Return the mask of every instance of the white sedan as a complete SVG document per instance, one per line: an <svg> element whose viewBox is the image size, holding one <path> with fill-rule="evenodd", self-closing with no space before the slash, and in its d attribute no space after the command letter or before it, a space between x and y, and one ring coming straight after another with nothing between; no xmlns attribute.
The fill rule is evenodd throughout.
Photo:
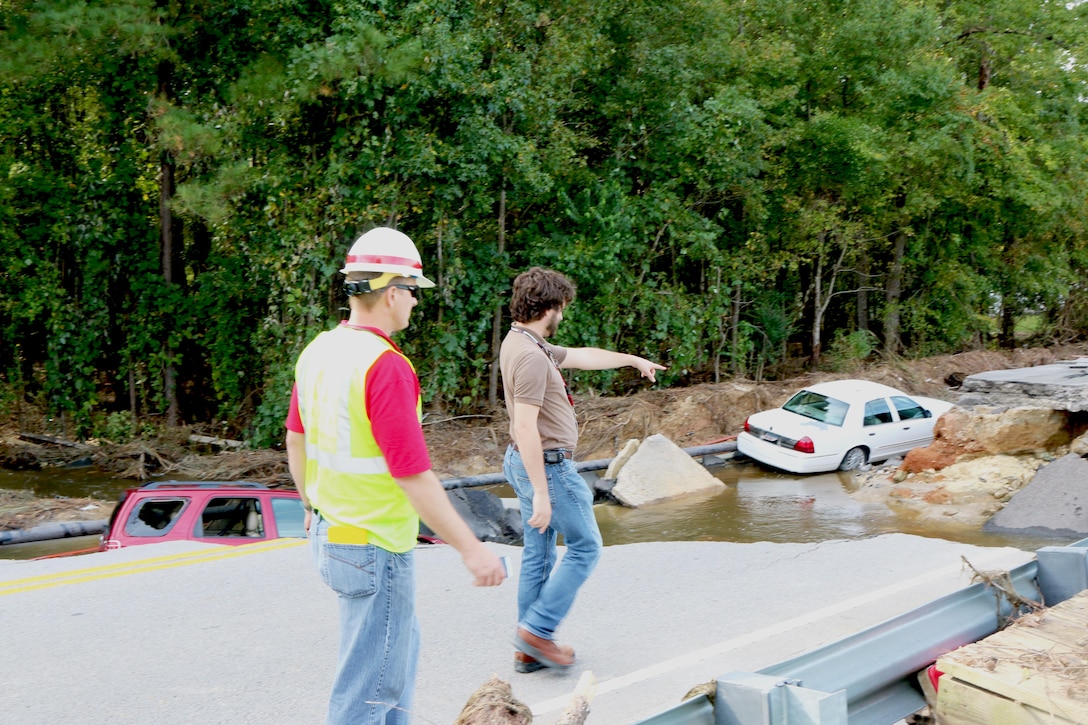
<svg viewBox="0 0 1088 725"><path fill-rule="evenodd" d="M745 422L737 442L739 452L765 464L794 473L811 473L838 470L855 470L870 462L878 462L932 442L934 424L941 415L953 407L952 403L928 397L910 396L889 386L864 380L843 380L817 384L803 389L790 398L782 407L753 414Z"/></svg>

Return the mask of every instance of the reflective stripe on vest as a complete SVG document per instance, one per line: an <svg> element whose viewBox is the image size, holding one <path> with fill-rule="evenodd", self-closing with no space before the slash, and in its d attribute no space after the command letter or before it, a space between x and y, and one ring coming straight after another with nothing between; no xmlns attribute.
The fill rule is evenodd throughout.
<svg viewBox="0 0 1088 725"><path fill-rule="evenodd" d="M345 473L358 474L365 474L388 473L388 467L383 457L371 458L354 458L349 455L319 451L316 444L312 445L308 443L306 449L308 460L314 460L320 468L327 468Z"/></svg>

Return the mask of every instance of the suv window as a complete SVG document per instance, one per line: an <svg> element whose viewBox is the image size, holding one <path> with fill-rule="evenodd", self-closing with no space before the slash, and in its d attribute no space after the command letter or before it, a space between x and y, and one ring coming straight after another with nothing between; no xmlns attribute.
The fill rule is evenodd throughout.
<svg viewBox="0 0 1088 725"><path fill-rule="evenodd" d="M188 498L172 498L170 499L149 499L142 502L134 509L125 525L124 530L127 535L138 537L161 537L166 535L171 529L188 502Z"/></svg>
<svg viewBox="0 0 1088 725"><path fill-rule="evenodd" d="M275 518L278 536L288 538L307 538L304 522L305 513L299 498L272 497L271 503Z"/></svg>
<svg viewBox="0 0 1088 725"><path fill-rule="evenodd" d="M259 499L247 497L218 497L210 499L204 508L194 530L194 537L219 537L230 536L259 538L264 536L264 528Z"/></svg>

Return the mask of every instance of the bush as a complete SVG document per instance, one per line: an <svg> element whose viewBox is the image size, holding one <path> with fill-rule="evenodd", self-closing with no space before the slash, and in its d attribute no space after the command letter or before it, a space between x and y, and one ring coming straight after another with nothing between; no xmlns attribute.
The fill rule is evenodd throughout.
<svg viewBox="0 0 1088 725"><path fill-rule="evenodd" d="M839 332L835 337L826 356L827 363L835 370L839 372L848 372L856 369L873 355L878 348L879 341L875 334L868 330L858 330L848 333Z"/></svg>

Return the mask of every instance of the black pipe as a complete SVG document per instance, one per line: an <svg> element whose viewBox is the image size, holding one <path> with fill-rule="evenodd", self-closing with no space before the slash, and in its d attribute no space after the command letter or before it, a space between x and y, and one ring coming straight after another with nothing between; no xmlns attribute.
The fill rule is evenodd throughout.
<svg viewBox="0 0 1088 725"><path fill-rule="evenodd" d="M95 520L93 521L81 521L59 522L43 524L27 529L0 531L0 545L18 544L80 536L99 534L103 533L108 527L108 520Z"/></svg>
<svg viewBox="0 0 1088 725"><path fill-rule="evenodd" d="M443 487L448 490L506 483L506 479L502 472L496 472L455 478L451 478L442 480ZM733 452L737 448L736 440L732 440L713 444L684 448L684 452L693 457ZM597 459L595 460L576 462L575 466L579 472L594 471L607 469L614 459Z"/></svg>

